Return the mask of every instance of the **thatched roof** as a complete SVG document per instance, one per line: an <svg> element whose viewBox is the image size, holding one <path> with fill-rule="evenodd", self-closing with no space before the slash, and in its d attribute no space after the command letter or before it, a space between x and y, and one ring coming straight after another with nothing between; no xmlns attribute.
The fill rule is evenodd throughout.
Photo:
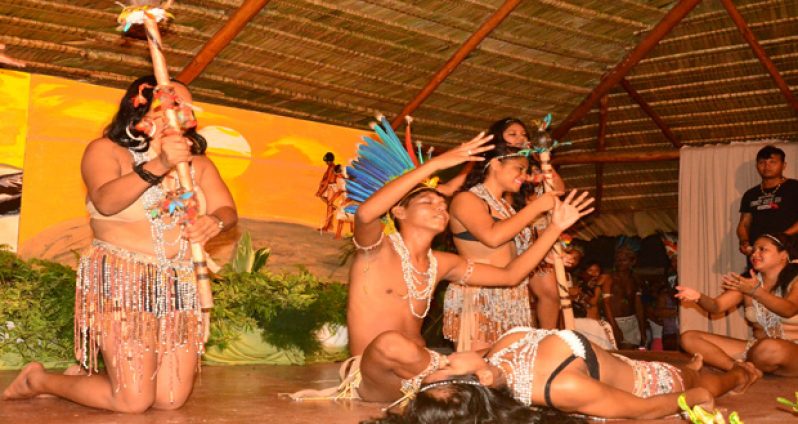
<svg viewBox="0 0 798 424"><path fill-rule="evenodd" d="M471 34L503 4L499 0L421 1L377 0L272 0L191 84L197 99L363 129L374 112L396 115L425 85ZM586 98L606 74L620 62L678 2L669 0L526 0L511 13L412 115L416 118L415 135L424 142L446 147L463 141L501 117L516 116L531 119L553 112L555 127ZM626 75L626 79L683 145L773 138L798 139L798 117L718 0L704 0ZM115 19L120 9L113 0L5 0L0 3L0 43L6 44L8 55L28 62L27 70L120 87L151 68L144 42L123 37L115 29ZM678 162L604 164L602 206L604 212L649 209L675 209L677 202ZM798 0L742 0L734 3L787 84L798 85ZM177 18L164 35L167 58L174 74L179 73L243 2L239 0L177 0L172 9ZM620 85L608 92L606 150L675 149L663 132ZM564 136L574 144L556 153L589 152L597 149L598 104ZM597 166L591 164L563 165L561 172L570 186L595 190Z"/></svg>

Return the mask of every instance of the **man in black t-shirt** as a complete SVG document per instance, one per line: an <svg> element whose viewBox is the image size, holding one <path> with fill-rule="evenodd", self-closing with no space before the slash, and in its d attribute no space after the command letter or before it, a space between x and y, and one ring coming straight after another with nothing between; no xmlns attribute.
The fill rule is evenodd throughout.
<svg viewBox="0 0 798 424"><path fill-rule="evenodd" d="M762 178L761 183L745 192L741 201L740 210L741 215L737 230L740 252L747 256L751 254L753 250L752 244L760 235L768 233L774 234L783 232L789 234L798 233L798 181L784 177L783 172L785 165L785 155L784 151L772 145L764 146L757 154L756 161L757 170Z"/></svg>

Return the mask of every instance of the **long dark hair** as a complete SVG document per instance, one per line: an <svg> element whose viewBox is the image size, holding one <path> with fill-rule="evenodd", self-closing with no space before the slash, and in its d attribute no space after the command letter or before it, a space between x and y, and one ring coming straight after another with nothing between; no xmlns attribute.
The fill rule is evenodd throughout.
<svg viewBox="0 0 798 424"><path fill-rule="evenodd" d="M503 135L504 131L512 125L518 124L525 130L530 141L534 135L526 124L521 119L512 117L507 117L493 123L489 128L488 133L493 135L492 143L497 145L500 144L507 144ZM527 204L526 200L534 191L534 187L530 182L525 182L519 191L511 194L513 207L517 210L521 209ZM530 168L534 165L540 166L531 156L528 156Z"/></svg>
<svg viewBox="0 0 798 424"><path fill-rule="evenodd" d="M533 409L514 399L507 388L497 389L489 388L478 384L452 383L427 391L420 391L414 399L410 401L401 414L389 412L383 417L360 422L363 424L474 424L537 423L541 424L556 423L585 423L583 419L565 414L560 411L549 408ZM452 380L470 379L468 377L459 377Z"/></svg>
<svg viewBox="0 0 798 424"><path fill-rule="evenodd" d="M121 101L117 112L111 122L105 129L103 135L117 144L125 148L141 152L149 150L150 136L135 129L134 126L148 113L153 102L154 90L157 82L154 76L149 75L138 78L128 87ZM191 152L195 155L203 155L207 147L207 142L204 137L197 133L195 127L184 131L183 135L193 141ZM140 94L147 101L135 106L134 99ZM143 141L132 139L128 132L135 137L143 137ZM173 82L182 84L174 79Z"/></svg>
<svg viewBox="0 0 798 424"><path fill-rule="evenodd" d="M785 251L788 253L788 262L785 266L778 274L776 286L780 288L783 296L786 296L789 285L798 275L798 264L789 261L798 260L798 240L793 236L782 233L766 234L761 235L756 239L766 239L776 247L778 252Z"/></svg>

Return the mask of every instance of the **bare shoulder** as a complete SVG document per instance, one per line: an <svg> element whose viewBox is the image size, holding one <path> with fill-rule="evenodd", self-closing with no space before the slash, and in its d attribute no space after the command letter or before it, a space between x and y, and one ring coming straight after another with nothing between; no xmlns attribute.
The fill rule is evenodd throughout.
<svg viewBox="0 0 798 424"><path fill-rule="evenodd" d="M438 262L438 266L441 277L447 273L459 263L463 260L461 257L455 254L448 252L437 251L433 251L434 256Z"/></svg>
<svg viewBox="0 0 798 424"><path fill-rule="evenodd" d="M128 150L110 140L110 139L103 137L89 142L84 151L83 158L83 162L91 162L99 160L106 160L112 157L117 159L117 162L122 163L123 158L131 156Z"/></svg>

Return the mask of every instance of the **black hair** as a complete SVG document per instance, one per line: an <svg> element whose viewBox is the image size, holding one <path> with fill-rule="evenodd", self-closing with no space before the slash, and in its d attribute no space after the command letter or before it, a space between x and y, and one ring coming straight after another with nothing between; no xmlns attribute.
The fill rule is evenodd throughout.
<svg viewBox="0 0 798 424"><path fill-rule="evenodd" d="M493 135L492 144L498 145L501 144L506 144L503 134L505 130L514 124L518 124L525 130L530 141L534 135L526 124L520 119L512 117L507 117L493 123L489 128L488 133ZM527 203L526 199L534 192L534 187L530 182L525 182L519 191L512 194L512 206L517 210L522 209ZM528 156L530 167L537 164L532 156Z"/></svg>
<svg viewBox="0 0 798 424"><path fill-rule="evenodd" d="M398 206L405 207L415 198L425 193L433 193L444 199L447 199L445 195L441 193L436 189L422 184L418 184L415 188L413 188L410 192L397 203L391 209ZM397 230L400 230L400 223L398 219L393 215L392 211L389 211L390 218L394 221L394 224Z"/></svg>
<svg viewBox="0 0 798 424"><path fill-rule="evenodd" d="M323 161L326 162L331 162L335 160L335 155L331 152L326 152L324 156L323 157Z"/></svg>
<svg viewBox="0 0 798 424"><path fill-rule="evenodd" d="M103 135L117 144L125 148L141 152L149 150L150 136L133 128L148 112L153 102L154 92L157 82L154 76L148 75L136 79L127 89L121 101L117 112L111 122L105 129ZM207 140L196 132L196 128L191 128L183 132L183 136L193 141L191 153L195 155L203 155L207 147ZM135 106L134 100L140 94L147 101ZM128 133L136 137L142 137L144 141L132 139ZM183 84L176 80L171 80L175 83Z"/></svg>
<svg viewBox="0 0 798 424"><path fill-rule="evenodd" d="M756 159L757 161L769 159L771 156L775 156L779 157L782 162L784 161L786 156L784 151L781 149L772 145L766 145L757 152Z"/></svg>
<svg viewBox="0 0 798 424"><path fill-rule="evenodd" d="M760 235L757 239L764 239L769 241L776 247L778 252L786 251L788 255L788 262L782 270L778 274L776 286L780 288L783 296L785 295L790 284L798 275L798 264L789 262L790 261L798 258L798 240L793 236L782 233L766 234Z"/></svg>
<svg viewBox="0 0 798 424"><path fill-rule="evenodd" d="M566 414L555 409L547 408L531 408L516 400L507 388L495 389L479 385L463 383L453 383L433 390L421 391L404 409L401 414L389 412L383 417L360 422L363 424L479 424L534 423L546 424L551 423L585 423L584 419ZM469 377L459 377L456 379L469 379Z"/></svg>
<svg viewBox="0 0 798 424"><path fill-rule="evenodd" d="M460 190L463 191L467 191L476 185L484 182L488 174L489 164L492 159L499 157L501 162L508 159L524 157L522 156L511 156L507 157L507 155L512 155L518 153L521 149L509 146L506 142L502 141L500 142L493 142L494 148L483 153L480 155L486 159L481 162L476 162L474 167L471 170L466 177L466 180Z"/></svg>

